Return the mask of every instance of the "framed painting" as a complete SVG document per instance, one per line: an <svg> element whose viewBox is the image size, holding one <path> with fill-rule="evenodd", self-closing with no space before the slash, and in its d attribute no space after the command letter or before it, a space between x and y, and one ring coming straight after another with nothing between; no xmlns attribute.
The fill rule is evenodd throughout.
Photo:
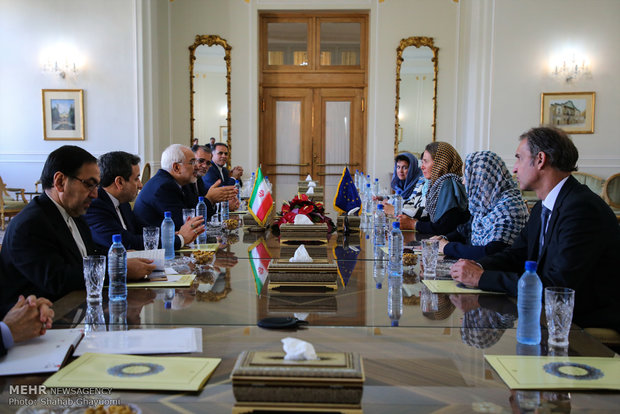
<svg viewBox="0 0 620 414"><path fill-rule="evenodd" d="M44 140L85 140L84 127L83 89L42 89L42 96L43 122Z"/></svg>
<svg viewBox="0 0 620 414"><path fill-rule="evenodd" d="M220 126L220 142L227 143L228 137L228 127L226 126Z"/></svg>
<svg viewBox="0 0 620 414"><path fill-rule="evenodd" d="M563 129L565 132L573 134L590 134L594 133L595 92L585 92L563 93L541 93L541 125L551 125Z"/></svg>

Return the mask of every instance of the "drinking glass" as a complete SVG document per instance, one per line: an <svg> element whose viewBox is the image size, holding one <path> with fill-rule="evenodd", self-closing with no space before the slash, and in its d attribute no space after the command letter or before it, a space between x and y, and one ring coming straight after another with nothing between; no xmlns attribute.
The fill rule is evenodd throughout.
<svg viewBox="0 0 620 414"><path fill-rule="evenodd" d="M424 278L430 279L434 279L436 276L436 268L437 264L438 254L439 241L437 240L425 239L427 240L422 240L422 262L424 269Z"/></svg>
<svg viewBox="0 0 620 414"><path fill-rule="evenodd" d="M197 217L196 216L196 209L187 208L186 209L182 209L183 223L186 223L189 218ZM192 242L188 245L193 248L196 244L196 242Z"/></svg>
<svg viewBox="0 0 620 414"><path fill-rule="evenodd" d="M94 305L88 304L84 320L85 327L84 328L85 334L88 335L94 332L99 332L106 331L106 324L104 315L103 306L101 302Z"/></svg>
<svg viewBox="0 0 620 414"><path fill-rule="evenodd" d="M160 227L143 227L143 234L144 250L154 250L158 248L160 233Z"/></svg>
<svg viewBox="0 0 620 414"><path fill-rule="evenodd" d="M106 267L106 256L92 255L83 258L83 270L87 295L87 303L102 303L102 291Z"/></svg>
<svg viewBox="0 0 620 414"><path fill-rule="evenodd" d="M568 338L573 315L574 299L574 290L569 288L561 287L548 287L544 289L545 299L545 308L548 331L548 344L558 346L568 346Z"/></svg>

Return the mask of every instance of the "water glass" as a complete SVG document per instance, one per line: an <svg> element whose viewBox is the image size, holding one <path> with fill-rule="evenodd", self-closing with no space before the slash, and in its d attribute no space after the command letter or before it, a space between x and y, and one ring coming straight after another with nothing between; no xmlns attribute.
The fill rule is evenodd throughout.
<svg viewBox="0 0 620 414"><path fill-rule="evenodd" d="M102 332L106 331L106 324L104 315L103 306L100 302L97 304L88 304L84 320L84 330L86 335L96 332Z"/></svg>
<svg viewBox="0 0 620 414"><path fill-rule="evenodd" d="M83 258L83 270L85 283L87 294L87 303L102 303L102 290L105 276L106 264L106 256L92 255Z"/></svg>
<svg viewBox="0 0 620 414"><path fill-rule="evenodd" d="M427 240L422 240L422 262L424 269L424 278L429 279L434 279L436 276L436 269L437 265L438 253L439 241L437 240L425 239Z"/></svg>
<svg viewBox="0 0 620 414"><path fill-rule="evenodd" d="M188 218L191 218L196 217L196 213L195 209L191 208L184 208L186 209L182 209L183 223L186 223Z"/></svg>
<svg viewBox="0 0 620 414"><path fill-rule="evenodd" d="M565 347L568 346L568 337L572 321L574 302L574 290L569 288L559 287L548 287L544 289L545 301L545 308L548 331L548 344L552 345Z"/></svg>
<svg viewBox="0 0 620 414"><path fill-rule="evenodd" d="M143 234L144 250L154 250L158 248L160 233L160 227L143 227Z"/></svg>

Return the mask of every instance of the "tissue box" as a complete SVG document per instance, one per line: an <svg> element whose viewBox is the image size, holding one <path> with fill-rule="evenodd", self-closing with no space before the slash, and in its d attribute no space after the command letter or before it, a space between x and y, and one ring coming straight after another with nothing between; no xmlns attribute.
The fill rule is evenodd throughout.
<svg viewBox="0 0 620 414"><path fill-rule="evenodd" d="M294 288L317 287L337 290L338 269L336 263L298 263L292 262L278 263L273 261L269 264L268 271L269 289L286 288Z"/></svg>
<svg viewBox="0 0 620 414"><path fill-rule="evenodd" d="M260 352L244 351L239 355L231 374L234 396L238 402L314 404L328 404L359 405L361 401L363 390L364 374L362 360L358 353L318 353L319 360L303 361L284 361L284 352Z"/></svg>
<svg viewBox="0 0 620 414"><path fill-rule="evenodd" d="M359 231L361 221L361 217L359 216L351 215L353 216L348 216L348 222L349 228L353 234L354 231L355 232ZM344 215L339 215L337 218L337 231L340 233L344 231Z"/></svg>
<svg viewBox="0 0 620 414"><path fill-rule="evenodd" d="M315 293L303 294L299 292L277 292L276 294L270 293L268 300L268 312L283 312L287 314L294 313L324 313L333 314L337 312L337 301L335 295L321 292Z"/></svg>
<svg viewBox="0 0 620 414"><path fill-rule="evenodd" d="M328 227L326 223L319 223L307 225L299 224L297 225L289 223L284 223L280 225L280 243L300 242L319 244L326 244L327 242Z"/></svg>

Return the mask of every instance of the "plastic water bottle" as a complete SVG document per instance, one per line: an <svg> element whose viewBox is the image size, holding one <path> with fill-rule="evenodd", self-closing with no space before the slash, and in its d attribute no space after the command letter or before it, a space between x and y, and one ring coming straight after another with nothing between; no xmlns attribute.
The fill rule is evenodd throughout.
<svg viewBox="0 0 620 414"><path fill-rule="evenodd" d="M110 301L122 301L127 299L127 286L126 282L127 272L127 255L126 250L121 241L121 235L117 234L112 237L113 242L108 252L108 260L109 289L108 292Z"/></svg>
<svg viewBox="0 0 620 414"><path fill-rule="evenodd" d="M526 413L535 412L540 405L540 392L537 390L534 391L530 390L517 390L515 394L515 399L520 409L520 412ZM540 345L528 345L517 343L516 350L516 355L535 356L540 356L541 352ZM552 356L550 352L549 356Z"/></svg>
<svg viewBox="0 0 620 414"><path fill-rule="evenodd" d="M376 284L376 289L382 289L382 284L385 276L387 265L386 256L382 249L382 246L375 246L374 249L373 274L373 277Z"/></svg>
<svg viewBox="0 0 620 414"><path fill-rule="evenodd" d="M367 183L365 187L364 196L364 208L365 214L370 215L373 213L372 210L373 203L372 202L372 198L371 187L370 183Z"/></svg>
<svg viewBox="0 0 620 414"><path fill-rule="evenodd" d="M384 212L384 207L382 204L378 204L377 209L374 214L374 242L375 246L384 246L386 242L387 231L386 226L386 216Z"/></svg>
<svg viewBox="0 0 620 414"><path fill-rule="evenodd" d="M109 331L124 331L128 330L127 321L127 300L119 300L111 303L110 302L109 309L110 318L109 323Z"/></svg>
<svg viewBox="0 0 620 414"><path fill-rule="evenodd" d="M391 321L391 326L395 327L399 325L399 319L402 317L403 303L402 291L403 281L402 277L388 276L388 316Z"/></svg>
<svg viewBox="0 0 620 414"><path fill-rule="evenodd" d="M403 273L403 236L401 231L399 222L393 222L391 232L389 236L389 245L388 249L389 253L389 260L388 275L391 277L402 277Z"/></svg>
<svg viewBox="0 0 620 414"><path fill-rule="evenodd" d="M536 345L540 343L541 339L541 334L540 317L542 305L542 284L536 272L537 264L535 261L526 261L525 266L525 271L518 282L518 311L517 342L528 345Z"/></svg>
<svg viewBox="0 0 620 414"><path fill-rule="evenodd" d="M235 187L237 191L237 198L241 203L241 186L238 180L235 180Z"/></svg>
<svg viewBox="0 0 620 414"><path fill-rule="evenodd" d="M359 181L359 177L360 175L359 170L356 169L355 175L354 178L354 182L355 186L359 193L360 188Z"/></svg>
<svg viewBox="0 0 620 414"><path fill-rule="evenodd" d="M198 199L199 200L196 206L196 216L203 216L205 225L207 222L207 207L203 196L199 196ZM207 232L205 231L197 236L197 244L203 244L207 243Z"/></svg>
<svg viewBox="0 0 620 414"><path fill-rule="evenodd" d="M267 176L265 176L264 179L266 185L270 192L272 189L272 185L269 180L269 177Z"/></svg>
<svg viewBox="0 0 620 414"><path fill-rule="evenodd" d="M394 207L394 216L397 217L401 214L402 214L403 206L404 203L401 194L403 192L399 189L397 189L395 194L392 199L392 203Z"/></svg>
<svg viewBox="0 0 620 414"><path fill-rule="evenodd" d="M251 197L255 181L255 172L253 172L252 171L250 180L248 182L248 190L246 195L248 199L249 198Z"/></svg>
<svg viewBox="0 0 620 414"><path fill-rule="evenodd" d="M229 202L227 201L223 201L221 202L220 203L220 218L221 222L225 222L224 221L229 219Z"/></svg>
<svg viewBox="0 0 620 414"><path fill-rule="evenodd" d="M380 187L378 178L375 178L374 181L372 188L372 195L374 196L378 196L380 192Z"/></svg>
<svg viewBox="0 0 620 414"><path fill-rule="evenodd" d="M164 214L164 220L162 221L160 235L161 233L161 244L165 251L164 256L165 260L170 260L174 259L175 252L174 249L175 225L171 217L171 212L167 211Z"/></svg>

